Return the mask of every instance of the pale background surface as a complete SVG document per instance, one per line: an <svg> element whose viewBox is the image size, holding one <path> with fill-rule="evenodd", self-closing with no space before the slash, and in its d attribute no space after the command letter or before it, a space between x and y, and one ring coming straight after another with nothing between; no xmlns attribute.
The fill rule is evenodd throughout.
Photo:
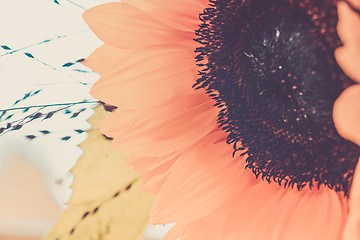
<svg viewBox="0 0 360 240"><path fill-rule="evenodd" d="M26 93L42 89L40 93L35 96L27 98L16 105L18 107L69 102L77 102L91 99L87 92L99 76L80 64L76 64L70 67L65 67L61 65L86 57L102 43L92 33L82 19L83 8L87 8L110 1L106 0L58 0L58 5L52 0L12 0L2 1L0 13L0 44L12 49L8 50L0 48L0 109L11 108L16 100L23 98ZM51 227L60 209L65 207L65 203L71 195L70 185L72 181L72 175L68 172L82 153L76 145L86 139L86 133L76 133L75 129L87 130L90 126L86 121L93 113L91 108L92 104L74 106L70 110L75 112L87 107L78 117L70 119L71 114L60 112L54 115L51 119L43 121L36 120L26 125L20 130L0 135L0 239L12 239L11 235L16 236L39 237L44 235ZM149 228L144 239L151 240L158 240L168 230L170 226L158 226ZM20 119L27 115L21 111L16 111L13 119ZM35 139L30 141L26 139L25 135L35 135ZM48 130L52 134L45 135L40 133L39 130ZM60 139L71 135L71 139L65 142ZM7 122L0 122L0 127L5 127ZM30 53L34 58L28 57L23 53ZM31 109L28 114L37 109ZM18 50L10 54L14 50Z"/></svg>

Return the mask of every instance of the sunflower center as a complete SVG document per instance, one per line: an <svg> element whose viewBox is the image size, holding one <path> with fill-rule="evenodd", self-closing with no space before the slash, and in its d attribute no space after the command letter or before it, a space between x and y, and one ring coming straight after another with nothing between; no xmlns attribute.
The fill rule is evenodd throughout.
<svg viewBox="0 0 360 240"><path fill-rule="evenodd" d="M328 0L321 1L263 0L211 0L211 7L204 10L200 17L203 23L196 32L199 37L197 41L204 45L196 50L198 54L197 59L201 68L200 77L195 85L198 88L206 88L221 108L218 121L228 133L228 143L234 144L235 152L239 145L246 148L248 156L246 165L257 175L285 186L295 186L300 190L306 185L322 184L348 195L355 167L360 154L360 148L339 136L332 121L332 110L335 100L344 89L353 83L338 66L334 57L334 50L341 44L336 32L337 17L336 10L336 1Z"/></svg>

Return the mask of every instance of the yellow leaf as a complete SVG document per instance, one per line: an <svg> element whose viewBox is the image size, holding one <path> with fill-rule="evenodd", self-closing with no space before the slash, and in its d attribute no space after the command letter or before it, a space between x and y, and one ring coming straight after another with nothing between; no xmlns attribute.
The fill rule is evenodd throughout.
<svg viewBox="0 0 360 240"><path fill-rule="evenodd" d="M75 166L71 171L74 176L74 181L72 185L73 193L71 198L68 204L69 208L62 213L53 229L45 239L52 240L139 240L149 221L149 212L153 202L154 196L141 191L141 175L127 168L128 155L111 149L111 141L106 139L98 130L99 125L109 113L105 112L101 106L95 107L95 114L88 120L92 127L88 132L88 137L86 141L79 145L83 149L84 153Z"/></svg>

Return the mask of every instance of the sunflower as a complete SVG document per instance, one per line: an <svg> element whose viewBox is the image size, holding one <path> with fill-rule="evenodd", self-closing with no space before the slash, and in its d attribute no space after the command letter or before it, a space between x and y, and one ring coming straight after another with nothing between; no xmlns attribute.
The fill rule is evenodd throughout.
<svg viewBox="0 0 360 240"><path fill-rule="evenodd" d="M125 0L120 3L111 3L98 6L85 12L84 18L94 32L105 44L94 52L84 63L102 76L90 91L94 97L119 108L102 124L101 131L107 136L113 138L113 147L131 154L130 164L137 171L143 172L143 190L158 194L151 213L151 224L176 223L164 239L277 239L340 239L348 213L348 198L355 168L360 154L360 147L337 133L332 116L333 103L343 91L354 83L339 67L333 53L342 44L336 31L337 15L336 1L284 0L150 0Z"/></svg>

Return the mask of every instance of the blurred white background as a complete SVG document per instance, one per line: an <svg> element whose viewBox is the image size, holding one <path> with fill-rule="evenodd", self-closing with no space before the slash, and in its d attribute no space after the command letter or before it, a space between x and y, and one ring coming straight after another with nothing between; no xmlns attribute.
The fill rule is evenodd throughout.
<svg viewBox="0 0 360 240"><path fill-rule="evenodd" d="M86 101L94 101L88 93L91 86L99 76L76 61L85 58L101 44L82 19L81 14L90 7L112 1L104 0L11 0L2 2L0 17L0 115L4 113L0 120L0 128L6 128L0 135L0 236L15 236L41 237L51 228L59 211L65 207L65 203L71 196L70 186L72 181L72 176L69 171L82 153L77 145L86 139L86 130L90 127L86 120L93 114L93 103L89 103L63 106L68 108L55 113L51 118L43 120L47 113L59 109L59 106L46 108L34 107L27 109L27 107L63 103L76 103ZM170 227L158 226L148 228L145 238L149 240L160 239ZM38 111L44 114L37 120L24 124L29 118L21 122L23 118ZM43 194L43 202L38 201L31 196ZM23 125L21 129L8 131L18 125ZM74 114L79 112L79 116L71 118ZM5 110L11 108L19 108L15 110ZM12 123L11 128L7 123Z"/></svg>

